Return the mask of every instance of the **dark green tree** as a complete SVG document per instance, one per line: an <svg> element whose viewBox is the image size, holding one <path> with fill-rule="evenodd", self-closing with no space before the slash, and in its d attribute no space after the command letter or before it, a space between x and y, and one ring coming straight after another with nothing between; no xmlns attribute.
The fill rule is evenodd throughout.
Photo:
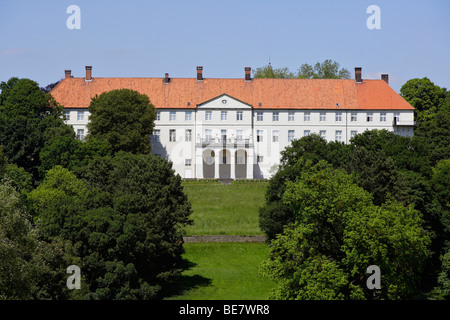
<svg viewBox="0 0 450 320"><path fill-rule="evenodd" d="M119 152L114 156L96 157L77 170L79 178L65 168L57 166L48 171L42 184L30 194L30 199L34 206L38 221L46 238L61 237L72 242L76 255L81 259L80 266L85 275L89 293L84 296L89 299L153 299L161 296L162 288L175 276L183 270L181 255L183 251L183 227L191 222L189 216L191 212L190 205L182 189L180 177L174 173L170 163L160 157L150 154L135 154Z"/></svg>
<svg viewBox="0 0 450 320"><path fill-rule="evenodd" d="M89 131L88 138L92 137L109 144L113 152L123 151L137 153L148 153L151 151L150 140L150 135L153 129L156 112L154 107L147 96L136 91L125 89L120 89L103 93L99 96L93 98L89 106L90 116L90 121L87 126Z"/></svg>
<svg viewBox="0 0 450 320"><path fill-rule="evenodd" d="M273 68L271 64L269 62L269 65L263 67L257 68L253 72L254 74L254 78L264 78L283 79L290 79L295 78L294 74L286 67L280 68Z"/></svg>

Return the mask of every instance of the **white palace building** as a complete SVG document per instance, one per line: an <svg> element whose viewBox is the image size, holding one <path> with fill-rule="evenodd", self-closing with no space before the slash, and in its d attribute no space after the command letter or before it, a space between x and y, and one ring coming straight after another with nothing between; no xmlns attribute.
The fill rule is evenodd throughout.
<svg viewBox="0 0 450 320"><path fill-rule="evenodd" d="M153 153L161 155L171 161L176 172L183 178L195 178L268 179L279 163L281 151L294 140L313 133L318 134L329 141L334 140L348 143L351 137L366 130L386 129L404 136L412 136L414 128L414 108L388 85L388 75L384 74L377 80L362 79L361 68L355 68L355 79L251 79L251 69L247 67L243 77L235 79L207 78L203 77L203 67L197 67L197 76L193 78L170 78L168 74L159 78L110 78L92 77L92 67L87 66L85 77L73 77L70 70L65 70L65 78L50 92L57 101L64 106L67 125L72 125L79 139L83 139L87 134L87 124L89 120L89 103L94 96L110 90L128 88L147 95L158 112L151 141Z"/></svg>

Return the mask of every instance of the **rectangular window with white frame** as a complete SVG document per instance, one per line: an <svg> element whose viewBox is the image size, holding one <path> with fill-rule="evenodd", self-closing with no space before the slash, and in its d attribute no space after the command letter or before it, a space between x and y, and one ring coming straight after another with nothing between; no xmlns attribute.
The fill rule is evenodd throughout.
<svg viewBox="0 0 450 320"><path fill-rule="evenodd" d="M305 122L309 122L310 120L310 112L305 112L304 115L304 120Z"/></svg>
<svg viewBox="0 0 450 320"><path fill-rule="evenodd" d="M191 166L192 162L192 159L185 159L185 166Z"/></svg>
<svg viewBox="0 0 450 320"><path fill-rule="evenodd" d="M243 111L237 111L236 116L236 120L238 121L242 121L243 119Z"/></svg>
<svg viewBox="0 0 450 320"><path fill-rule="evenodd" d="M341 122L342 120L342 112L336 112L335 117L335 121L337 122Z"/></svg>
<svg viewBox="0 0 450 320"><path fill-rule="evenodd" d="M272 115L272 121L279 121L279 112L273 112Z"/></svg>
<svg viewBox="0 0 450 320"><path fill-rule="evenodd" d="M77 129L77 139L81 141L84 140L84 129Z"/></svg>
<svg viewBox="0 0 450 320"><path fill-rule="evenodd" d="M174 129L170 129L169 132L169 141L172 142L176 142L176 130Z"/></svg>
<svg viewBox="0 0 450 320"><path fill-rule="evenodd" d="M191 141L192 139L192 130L190 129L186 129L185 132L185 141Z"/></svg>
<svg viewBox="0 0 450 320"><path fill-rule="evenodd" d="M257 142L263 142L263 130L257 130Z"/></svg>
<svg viewBox="0 0 450 320"><path fill-rule="evenodd" d="M64 119L66 120L70 120L70 111L64 111Z"/></svg>
<svg viewBox="0 0 450 320"><path fill-rule="evenodd" d="M400 119L400 113L396 112L394 114L394 121L396 124L399 123Z"/></svg>
<svg viewBox="0 0 450 320"><path fill-rule="evenodd" d="M236 138L238 141L242 141L243 139L243 130L236 130Z"/></svg>
<svg viewBox="0 0 450 320"><path fill-rule="evenodd" d="M157 111L156 118L157 121L160 121L161 119L161 112L159 111Z"/></svg>
<svg viewBox="0 0 450 320"><path fill-rule="evenodd" d="M160 131L159 129L155 129L153 132L154 141L156 142L160 142Z"/></svg>
<svg viewBox="0 0 450 320"><path fill-rule="evenodd" d="M208 142L212 140L212 133L211 129L205 129L205 138L207 142L208 140Z"/></svg>
<svg viewBox="0 0 450 320"><path fill-rule="evenodd" d="M288 112L288 121L291 122L295 121L295 113L293 112Z"/></svg>
<svg viewBox="0 0 450 320"><path fill-rule="evenodd" d="M357 113L356 112L352 112L351 115L351 122L356 122L357 120Z"/></svg>
<svg viewBox="0 0 450 320"><path fill-rule="evenodd" d="M84 111L78 111L77 118L78 121L83 121L84 119Z"/></svg>
<svg viewBox="0 0 450 320"><path fill-rule="evenodd" d="M294 130L288 130L288 142L292 142L294 140L294 136L295 132Z"/></svg>
<svg viewBox="0 0 450 320"><path fill-rule="evenodd" d="M272 142L278 142L279 140L279 131L277 130L273 130L272 133Z"/></svg>
<svg viewBox="0 0 450 320"><path fill-rule="evenodd" d="M356 136L357 135L357 131L355 130L351 130L350 134L350 138L352 138Z"/></svg>
<svg viewBox="0 0 450 320"><path fill-rule="evenodd" d="M326 112L320 112L320 122L325 122L326 120Z"/></svg>
<svg viewBox="0 0 450 320"><path fill-rule="evenodd" d="M257 155L257 162L259 163L264 161L263 156Z"/></svg>
<svg viewBox="0 0 450 320"><path fill-rule="evenodd" d="M170 111L170 116L169 120L171 121L175 121L176 119L176 112L174 111Z"/></svg>
<svg viewBox="0 0 450 320"><path fill-rule="evenodd" d="M210 121L212 118L212 111L206 111L205 118L206 121Z"/></svg>
<svg viewBox="0 0 450 320"><path fill-rule="evenodd" d="M373 113L367 113L367 122L372 122L373 120Z"/></svg>
<svg viewBox="0 0 450 320"><path fill-rule="evenodd" d="M191 121L192 119L192 112L190 111L186 111L185 114L185 121Z"/></svg>
<svg viewBox="0 0 450 320"><path fill-rule="evenodd" d="M340 130L336 130L335 135L335 140L338 142L342 142L342 131Z"/></svg>
<svg viewBox="0 0 450 320"><path fill-rule="evenodd" d="M257 112L257 121L263 121L263 112Z"/></svg>
<svg viewBox="0 0 450 320"><path fill-rule="evenodd" d="M227 119L227 111L221 111L221 119L222 121L226 121Z"/></svg>
<svg viewBox="0 0 450 320"><path fill-rule="evenodd" d="M305 137L310 135L310 130L304 130L304 135Z"/></svg>
<svg viewBox="0 0 450 320"><path fill-rule="evenodd" d="M380 122L386 122L386 112L381 112L380 115Z"/></svg>

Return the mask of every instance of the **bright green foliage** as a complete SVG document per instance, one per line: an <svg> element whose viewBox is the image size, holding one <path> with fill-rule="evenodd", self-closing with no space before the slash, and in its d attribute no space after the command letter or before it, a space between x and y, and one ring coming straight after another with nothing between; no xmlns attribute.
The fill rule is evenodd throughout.
<svg viewBox="0 0 450 320"><path fill-rule="evenodd" d="M411 297L416 294L420 279L420 275L428 255L429 236L422 230L422 219L416 210L392 203L380 207L373 205L371 195L356 184L355 178L342 171L334 169L323 160L315 165L309 161L301 163L304 168L295 182L288 182L282 201L294 210L296 222L284 228L284 232L271 242L271 252L270 257L263 266L263 273L279 283L279 287L274 293L273 298L294 299L398 299ZM376 292L369 291L365 284L367 267L374 264L381 268L382 289Z"/></svg>
<svg viewBox="0 0 450 320"><path fill-rule="evenodd" d="M100 96L93 98L89 106L90 116L90 121L87 126L89 133L88 138L92 137L109 144L113 152L123 151L135 153L147 153L151 151L150 142L150 135L153 129L156 112L154 107L147 96L136 91L125 89L121 89L102 93Z"/></svg>
<svg viewBox="0 0 450 320"><path fill-rule="evenodd" d="M290 72L288 68L284 67L285 68L273 68L270 63L269 65L263 67L257 68L254 72L254 78L263 78L284 79L290 79L295 78L294 73Z"/></svg>
<svg viewBox="0 0 450 320"><path fill-rule="evenodd" d="M298 71L298 78L309 79L350 79L350 73L347 69L343 68L344 69L339 69L340 64L336 62L328 59L321 63L317 62L314 67L308 64L302 64Z"/></svg>
<svg viewBox="0 0 450 320"><path fill-rule="evenodd" d="M66 287L66 278L65 269L70 261L65 254L62 246L58 242L47 243L39 239L39 229L31 224L31 218L21 200L19 193L7 182L3 182L0 187L0 299L66 299L71 295Z"/></svg>
<svg viewBox="0 0 450 320"><path fill-rule="evenodd" d="M441 88L433 83L427 78L425 77L421 79L417 78L409 80L404 84L400 90L401 96L411 104L415 109L415 117L417 121L424 121L433 118L439 110L443 104L446 96L446 88Z"/></svg>

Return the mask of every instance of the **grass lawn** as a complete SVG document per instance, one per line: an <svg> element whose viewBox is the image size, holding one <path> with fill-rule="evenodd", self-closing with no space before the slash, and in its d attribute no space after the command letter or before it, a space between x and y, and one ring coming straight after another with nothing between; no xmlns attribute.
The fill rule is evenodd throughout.
<svg viewBox="0 0 450 320"><path fill-rule="evenodd" d="M234 182L230 185L223 185L219 182L203 181L184 181L183 184L185 192L192 205L193 213L191 217L194 221L194 225L187 227L187 235L259 235L263 234L259 228L259 219L258 208L264 204L264 196L269 182Z"/></svg>
<svg viewBox="0 0 450 320"><path fill-rule="evenodd" d="M176 300L265 300L275 284L268 279L263 278L258 274L258 269L261 262L267 258L268 250L266 244L256 243L189 243L184 245L186 250L184 258L193 264L191 268L183 273L183 275L177 283L177 288L178 294L167 299Z"/></svg>

